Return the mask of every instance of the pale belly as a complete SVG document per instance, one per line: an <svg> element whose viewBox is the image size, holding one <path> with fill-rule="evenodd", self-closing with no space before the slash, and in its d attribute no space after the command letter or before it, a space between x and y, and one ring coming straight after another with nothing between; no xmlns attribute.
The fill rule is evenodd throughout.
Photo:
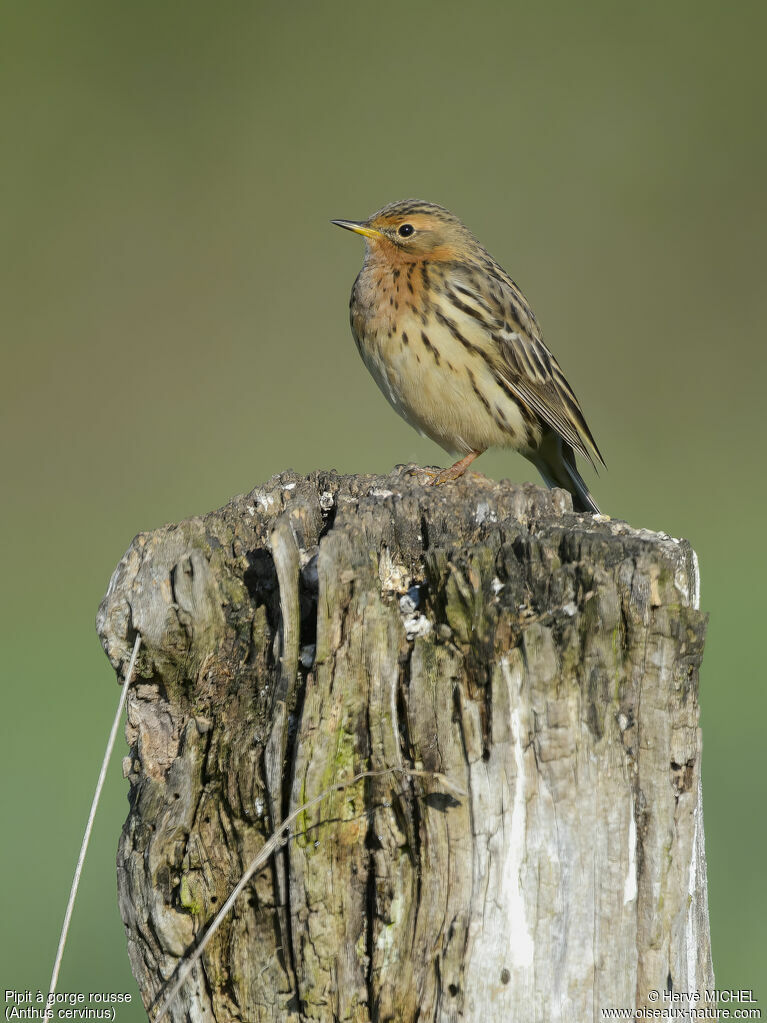
<svg viewBox="0 0 767 1023"><path fill-rule="evenodd" d="M388 329L379 330L359 343L363 360L390 404L409 424L450 453L465 454L495 446L512 447L525 454L537 445L539 437L532 437L518 406L498 382L490 365L480 354L470 351L432 316L425 326L418 317L399 314L398 331L389 336ZM468 320L459 326L464 336L476 335L476 325Z"/></svg>

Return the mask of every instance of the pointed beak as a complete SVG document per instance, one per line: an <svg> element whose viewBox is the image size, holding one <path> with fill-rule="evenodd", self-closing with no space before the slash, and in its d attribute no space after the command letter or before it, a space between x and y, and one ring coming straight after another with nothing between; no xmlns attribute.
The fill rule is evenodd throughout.
<svg viewBox="0 0 767 1023"><path fill-rule="evenodd" d="M335 225L366 237L375 238L379 238L383 237L382 231L369 227L366 222L357 222L345 220L332 220L331 223Z"/></svg>

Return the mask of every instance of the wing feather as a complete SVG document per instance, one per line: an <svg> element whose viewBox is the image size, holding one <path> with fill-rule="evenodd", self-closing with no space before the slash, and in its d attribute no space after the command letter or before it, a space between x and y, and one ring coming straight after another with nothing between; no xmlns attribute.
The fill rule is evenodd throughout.
<svg viewBox="0 0 767 1023"><path fill-rule="evenodd" d="M499 357L495 371L516 396L578 452L596 467L597 462L605 464L578 402L557 361L543 342L540 329L530 308L518 287L498 265L491 261L492 265L479 267L477 273L458 272L448 275L446 282L449 300L458 308L481 322L495 343ZM488 276L492 278L493 288L481 288L480 281Z"/></svg>

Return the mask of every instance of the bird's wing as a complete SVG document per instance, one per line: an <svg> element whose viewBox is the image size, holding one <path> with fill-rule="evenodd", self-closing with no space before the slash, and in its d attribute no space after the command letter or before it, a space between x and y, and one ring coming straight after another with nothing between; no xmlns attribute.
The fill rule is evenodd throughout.
<svg viewBox="0 0 767 1023"><path fill-rule="evenodd" d="M605 463L581 410L580 406L557 361L543 342L537 322L521 291L495 263L492 270L483 266L481 275L459 273L449 277L447 283L451 301L477 319L481 319L496 345L500 358L495 370L522 402L558 433L562 438L596 467L596 463Z"/></svg>

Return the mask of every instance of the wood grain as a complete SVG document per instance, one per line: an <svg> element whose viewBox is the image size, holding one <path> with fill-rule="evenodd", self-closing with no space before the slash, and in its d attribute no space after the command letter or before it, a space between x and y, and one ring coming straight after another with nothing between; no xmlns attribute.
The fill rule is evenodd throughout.
<svg viewBox="0 0 767 1023"><path fill-rule="evenodd" d="M117 672L123 672L137 630L144 640L128 717L130 808L118 852L118 888L131 965L149 1008L278 822L329 785L363 770L402 766L445 774L465 798L427 777L395 775L361 780L302 816L291 840L254 878L169 1011L171 1020L311 1021L598 1020L602 1008L645 1006L651 990L712 988L700 774L698 678L707 617L698 610L697 564L687 542L571 511L569 494L471 476L440 488L428 487L402 467L387 477L284 473L211 514L137 536L117 568L97 618L102 642Z"/></svg>

